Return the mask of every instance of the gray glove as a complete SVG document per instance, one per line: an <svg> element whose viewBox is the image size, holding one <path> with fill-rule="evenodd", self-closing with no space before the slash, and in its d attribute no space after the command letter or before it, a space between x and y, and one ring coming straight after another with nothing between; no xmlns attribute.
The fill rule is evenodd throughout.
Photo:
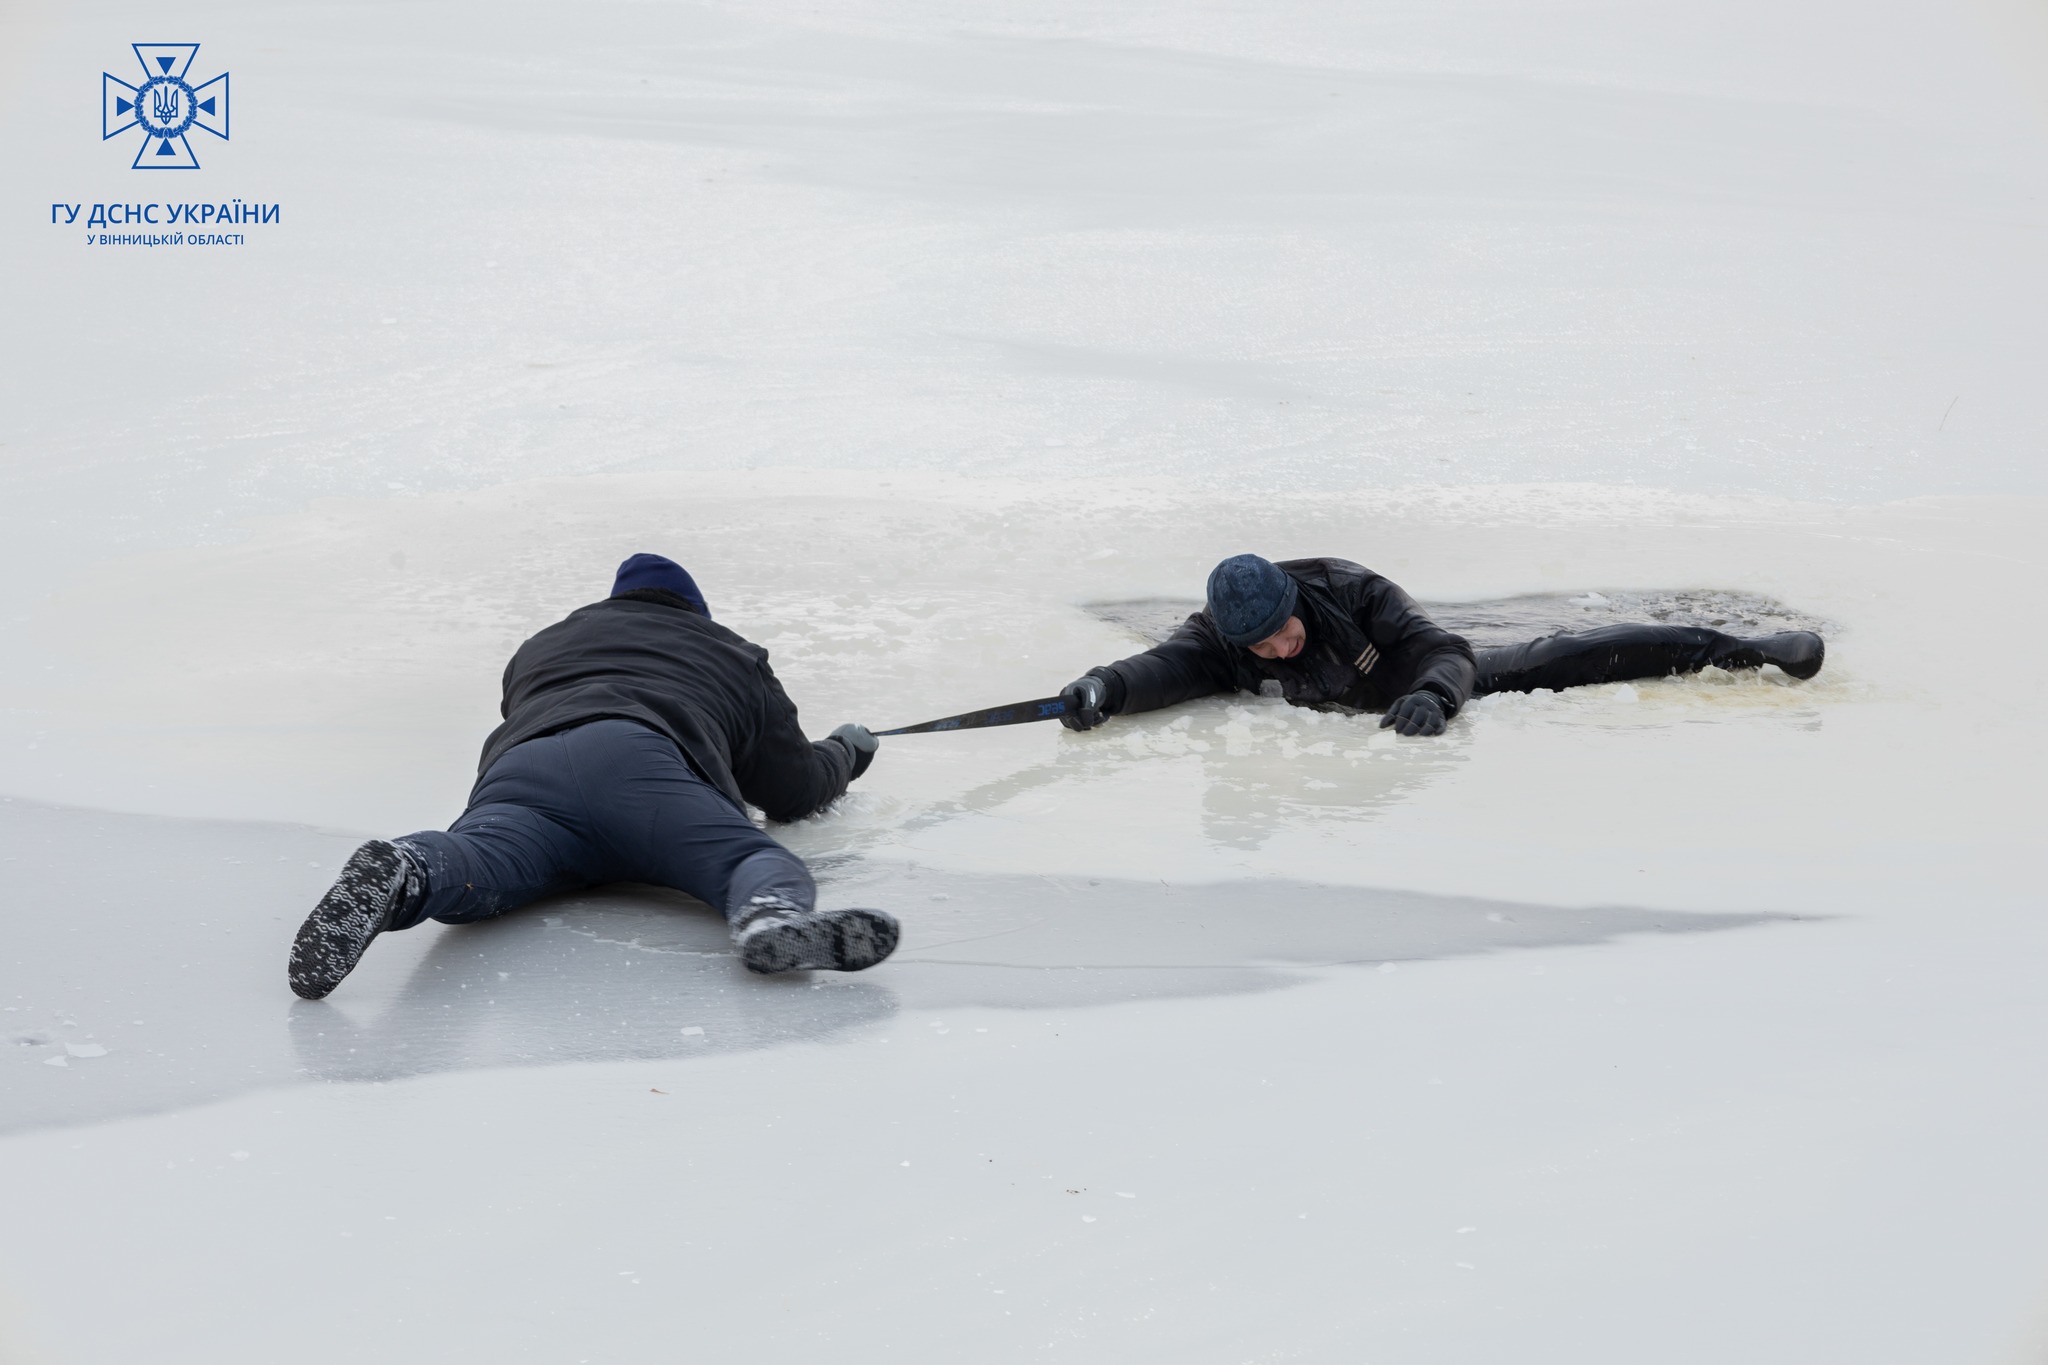
<svg viewBox="0 0 2048 1365"><path fill-rule="evenodd" d="M849 780L860 778L871 763L879 747L879 739L864 726L856 723L845 723L833 730L828 738L838 740L847 747L854 765Z"/></svg>
<svg viewBox="0 0 2048 1365"><path fill-rule="evenodd" d="M1084 731L1099 725L1108 717L1104 709L1108 699L1108 687L1101 678L1089 673L1068 684L1060 693L1060 698L1067 703L1067 710L1060 718L1062 725L1071 730Z"/></svg>
<svg viewBox="0 0 2048 1365"><path fill-rule="evenodd" d="M1415 691L1396 700L1380 721L1380 728L1393 727L1401 736L1435 736L1444 733L1447 723L1442 702L1433 692Z"/></svg>

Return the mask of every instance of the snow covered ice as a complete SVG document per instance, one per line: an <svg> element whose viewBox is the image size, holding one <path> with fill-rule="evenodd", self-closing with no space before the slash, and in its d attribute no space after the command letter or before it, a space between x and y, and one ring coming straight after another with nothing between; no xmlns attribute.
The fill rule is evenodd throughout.
<svg viewBox="0 0 2048 1365"><path fill-rule="evenodd" d="M78 95L164 20L134 4L10 11L0 227L0 906L0 1362L836 1359L1153 1361L2016 1362L2048 1359L2048 1097L2032 1080L2048 1024L2039 875L2048 263L2048 21L2022 4L1314 4L477 5L388 10L202 3L176 20L235 76L238 123L186 189L283 203L281 223L213 254L84 247L47 204L174 197L76 127ZM604 887L482 925L387 936L329 1002L294 1003L282 977L291 931L362 837L443 825L461 808L510 648L603 587L635 550L677 556L735 628L766 646L814 735L847 718L882 727L1048 693L1184 612L1217 558L1242 551L1357 558L1481 633L1699 611L1824 628L1828 667L1805 685L1767 669L1481 700L1428 741L1254 697L1219 698L1073 735L1050 725L898 738L829 814L780 831L839 903L903 915L904 947L872 973L807 981L748 979L711 913L679 895Z"/></svg>

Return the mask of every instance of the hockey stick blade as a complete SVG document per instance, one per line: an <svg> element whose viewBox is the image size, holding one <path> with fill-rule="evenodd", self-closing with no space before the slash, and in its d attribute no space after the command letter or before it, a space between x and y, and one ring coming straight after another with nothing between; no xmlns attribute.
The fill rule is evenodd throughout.
<svg viewBox="0 0 2048 1365"><path fill-rule="evenodd" d="M1055 719L1067 713L1067 701L1056 696L965 713L889 730L875 732L878 737L1002 726Z"/></svg>

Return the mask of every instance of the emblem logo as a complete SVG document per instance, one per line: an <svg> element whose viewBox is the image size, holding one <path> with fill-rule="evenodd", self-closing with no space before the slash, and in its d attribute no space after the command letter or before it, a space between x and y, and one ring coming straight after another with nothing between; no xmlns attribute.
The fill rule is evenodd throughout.
<svg viewBox="0 0 2048 1365"><path fill-rule="evenodd" d="M199 169L199 163L188 138L192 129L207 132L225 141L229 139L229 75L225 72L194 87L188 76L200 44L132 44L145 76L141 85L133 85L109 73L103 73L103 142L136 127L143 132L143 142L131 169Z"/></svg>

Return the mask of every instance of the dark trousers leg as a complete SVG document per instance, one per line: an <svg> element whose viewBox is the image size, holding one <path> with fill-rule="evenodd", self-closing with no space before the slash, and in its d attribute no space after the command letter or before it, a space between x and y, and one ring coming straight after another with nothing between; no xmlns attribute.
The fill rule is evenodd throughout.
<svg viewBox="0 0 2048 1365"><path fill-rule="evenodd" d="M669 739L630 721L595 722L518 745L496 761L473 790L468 808L447 832L424 831L399 839L425 869L428 895L399 929L429 918L454 924L497 916L544 896L614 881L638 881L685 891L729 915L735 904L771 885L807 909L816 895L804 864L758 828L724 794L696 775Z"/></svg>
<svg viewBox="0 0 2048 1365"><path fill-rule="evenodd" d="M634 881L679 889L715 907L728 918L750 898L773 890L804 910L813 907L815 884L801 860L752 823L745 813L716 788L697 776L668 738L628 722L599 722L568 734L596 731L587 762L600 776L587 798L609 854L610 880Z"/></svg>
<svg viewBox="0 0 2048 1365"><path fill-rule="evenodd" d="M1581 632L1560 633L1517 645L1476 650L1477 672L1474 694L1545 690L1690 673L1712 664L1728 667L1762 667L1765 657L1742 641L1710 628L1635 624L1622 624Z"/></svg>

